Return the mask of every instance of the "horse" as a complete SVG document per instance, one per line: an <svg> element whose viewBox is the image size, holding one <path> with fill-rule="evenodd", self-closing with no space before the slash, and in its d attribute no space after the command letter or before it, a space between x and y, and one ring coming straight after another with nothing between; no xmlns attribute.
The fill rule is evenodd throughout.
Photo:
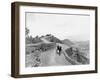
<svg viewBox="0 0 100 80"><path fill-rule="evenodd" d="M62 47L61 46L57 46L57 47L56 51L59 56L61 55Z"/></svg>

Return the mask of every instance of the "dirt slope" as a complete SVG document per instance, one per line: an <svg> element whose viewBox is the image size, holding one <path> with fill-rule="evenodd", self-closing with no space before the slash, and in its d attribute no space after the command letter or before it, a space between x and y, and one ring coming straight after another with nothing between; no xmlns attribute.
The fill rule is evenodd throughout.
<svg viewBox="0 0 100 80"><path fill-rule="evenodd" d="M40 61L38 67L42 67L42 66L46 67L47 66L57 66L70 65L76 65L77 63L77 65L82 63L79 63L70 57L68 55L65 51L66 50L69 48L71 48L65 44L57 43L55 43L55 47L49 50L44 52L39 52L39 54L38 52ZM26 62L28 66L33 67L32 65L34 65L34 63L38 63L34 61L36 57L33 55L36 53L32 53L32 54L27 55L26 60L27 58ZM62 50L61 55L58 55L56 51L56 46L58 46L58 45L62 47ZM41 39L43 42L49 44L47 43L52 43L50 42L44 38L41 38Z"/></svg>
<svg viewBox="0 0 100 80"><path fill-rule="evenodd" d="M58 66L65 65L69 65L72 64L68 62L65 58L63 54L60 55L60 56L56 53L56 49L55 49L48 51L41 54L40 59L41 61L41 65L39 66Z"/></svg>

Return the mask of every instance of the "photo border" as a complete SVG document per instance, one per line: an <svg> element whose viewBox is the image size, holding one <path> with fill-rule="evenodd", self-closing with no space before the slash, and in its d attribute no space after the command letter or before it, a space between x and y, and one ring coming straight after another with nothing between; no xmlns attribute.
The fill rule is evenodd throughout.
<svg viewBox="0 0 100 80"><path fill-rule="evenodd" d="M96 6L88 6L72 5L67 5L55 4L39 3L23 2L13 2L11 5L11 76L16 78L35 77L48 76L52 76L65 75L80 74L93 73L97 73L98 69L97 68L98 64L97 66L98 60L97 62L98 56L97 58L98 54L97 56L98 46L97 48L98 40L97 42L98 38L98 34L97 29L98 31L97 24L97 15L98 11ZM20 33L19 26L20 22L19 18L20 14L19 12L20 6L35 6L44 7L48 7L63 8L69 8L78 9L82 9L95 10L95 70L83 71L66 72L61 72L57 73L59 72L54 73L50 73L36 74L25 74L21 75L19 74L20 70L20 69L19 65L20 67L19 61L20 63L19 49L20 51L19 47L20 43L19 45L20 41L19 37Z"/></svg>

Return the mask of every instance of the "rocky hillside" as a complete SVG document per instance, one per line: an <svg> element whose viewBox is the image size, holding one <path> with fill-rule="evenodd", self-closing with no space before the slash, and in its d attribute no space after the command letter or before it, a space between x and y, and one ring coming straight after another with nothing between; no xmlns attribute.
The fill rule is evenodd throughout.
<svg viewBox="0 0 100 80"><path fill-rule="evenodd" d="M68 39L64 39L63 41L62 39L62 43L67 45L70 46L74 45L74 43Z"/></svg>
<svg viewBox="0 0 100 80"><path fill-rule="evenodd" d="M32 42L27 44L26 45L26 67L32 67L47 66L55 66L70 65L76 65L85 64L89 64L89 58L88 58L84 55L85 53L90 54L84 51L84 52L81 51L79 47L81 46L77 47L76 46L77 42L76 44L67 39L63 40L61 40L54 36L50 34L47 34L47 35L39 37L38 36L34 38L31 37L30 41ZM57 46L61 46L62 48L60 55L57 52ZM80 45L82 46L82 49L83 47L81 43ZM87 47L89 46L88 44ZM73 45L75 46L72 46ZM79 44L78 45L77 45L78 46Z"/></svg>
<svg viewBox="0 0 100 80"><path fill-rule="evenodd" d="M41 38L45 38L47 41L57 43L62 43L62 41L56 37L50 34L48 34L45 36Z"/></svg>

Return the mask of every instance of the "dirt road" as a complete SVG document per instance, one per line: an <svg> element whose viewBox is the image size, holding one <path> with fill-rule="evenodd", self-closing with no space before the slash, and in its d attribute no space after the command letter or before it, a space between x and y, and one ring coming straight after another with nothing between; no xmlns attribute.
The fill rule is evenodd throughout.
<svg viewBox="0 0 100 80"><path fill-rule="evenodd" d="M40 58L41 62L41 65L39 66L60 66L65 65L69 65L72 64L68 62L65 58L63 54L60 55L60 56L56 53L56 49L55 49L48 51L41 54Z"/></svg>

